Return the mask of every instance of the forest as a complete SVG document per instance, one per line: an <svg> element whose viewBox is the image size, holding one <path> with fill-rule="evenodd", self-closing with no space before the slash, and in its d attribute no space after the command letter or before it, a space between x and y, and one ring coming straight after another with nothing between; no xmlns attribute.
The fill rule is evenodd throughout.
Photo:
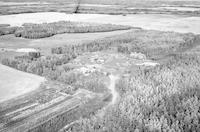
<svg viewBox="0 0 200 132"><path fill-rule="evenodd" d="M102 131L116 132L133 131L186 131L184 132L193 131L198 131L200 128L199 122L200 94L199 88L200 84L199 77L200 79L200 70L199 66L200 62L200 56L196 56L188 55L184 53L180 55L175 55L169 59L167 63L163 64L152 69L144 69L140 68L136 71L128 78L122 78L117 85L118 90L120 94L120 101L114 106L106 111L104 117L93 116L89 119L82 119L77 122L77 124L72 126L69 130L74 132L81 131L93 132Z"/></svg>

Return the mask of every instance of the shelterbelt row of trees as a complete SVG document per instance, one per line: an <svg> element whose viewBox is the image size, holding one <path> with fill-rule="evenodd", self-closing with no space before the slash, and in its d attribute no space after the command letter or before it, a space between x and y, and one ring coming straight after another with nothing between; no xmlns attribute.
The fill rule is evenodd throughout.
<svg viewBox="0 0 200 132"><path fill-rule="evenodd" d="M126 33L102 39L95 40L91 42L89 42L73 45L67 45L63 47L52 48L52 53L55 54L63 54L71 52L72 48L77 53L79 54L83 52L92 52L104 50L114 48L112 47L117 47L117 51L122 53L129 54L132 52L140 52L146 55L150 58L155 58L155 59L160 57L169 55L186 50L186 49L191 48L197 44L200 38L199 36L195 36L195 35L191 33L183 34L172 32L165 32L152 30L148 30L136 29L136 30Z"/></svg>
<svg viewBox="0 0 200 132"><path fill-rule="evenodd" d="M22 27L0 27L0 35L15 34L16 37L21 37L30 39L34 39L50 37L57 34L70 33L82 33L101 32L105 32L119 30L127 30L132 28L133 27L120 25L106 24L87 23L78 22L62 21L58 21L60 22L47 23L39 24L27 23L22 25Z"/></svg>

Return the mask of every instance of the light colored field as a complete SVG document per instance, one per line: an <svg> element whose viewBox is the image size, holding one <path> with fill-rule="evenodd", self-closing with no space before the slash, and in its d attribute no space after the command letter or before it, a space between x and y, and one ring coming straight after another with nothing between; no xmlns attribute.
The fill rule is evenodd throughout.
<svg viewBox="0 0 200 132"><path fill-rule="evenodd" d="M101 23L109 23L123 25L127 25L136 27L140 27L146 29L150 29L164 31L172 31L184 33L190 32L198 34L200 33L200 17L183 17L174 15L154 14L138 14L122 16L123 15L111 15L93 14L69 14L69 20L72 21L90 22Z"/></svg>
<svg viewBox="0 0 200 132"><path fill-rule="evenodd" d="M93 14L70 14L51 12L44 12L42 13L29 13L25 14L7 15L0 16L0 24L9 24L13 26L20 26L24 23L35 23L54 22L64 20L83 22L106 23L125 25L128 25L137 27L141 27L145 29L151 29L165 31L174 31L183 33L190 32L200 34L200 17L182 16L171 15L157 14L136 14L123 16L121 15L115 15Z"/></svg>
<svg viewBox="0 0 200 132"><path fill-rule="evenodd" d="M0 64L0 102L11 99L13 98L29 92L38 88L39 88L40 84L45 81L45 78L35 75L31 74L16 70Z"/></svg>
<svg viewBox="0 0 200 132"><path fill-rule="evenodd" d="M22 14L10 15L6 15L0 16L0 23L10 23L11 26L20 26L25 23L42 23L49 22L47 23L54 22L55 22L63 20L67 20L68 18L68 17L65 13L49 12L46 12L42 13L28 13Z"/></svg>

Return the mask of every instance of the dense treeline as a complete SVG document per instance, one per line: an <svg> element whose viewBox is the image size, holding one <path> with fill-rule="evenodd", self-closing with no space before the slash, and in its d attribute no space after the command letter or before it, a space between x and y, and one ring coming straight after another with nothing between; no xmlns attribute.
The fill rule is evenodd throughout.
<svg viewBox="0 0 200 132"><path fill-rule="evenodd" d="M109 37L102 39L95 40L91 42L87 42L82 44L71 45L67 45L64 47L52 48L52 53L55 54L63 54L68 53L72 51L74 51L78 54L80 54L84 52L92 52L110 49L114 47L117 47L117 51L122 53L129 54L132 52L139 52L145 54L148 58L155 59L163 58L164 57L172 54L176 54L185 50L193 47L196 45L197 41L200 41L200 37L190 33L184 34L177 33L173 32L165 32L150 30L136 30L130 32L115 36Z"/></svg>
<svg viewBox="0 0 200 132"><path fill-rule="evenodd" d="M142 39L141 37L142 37L139 32L139 36L138 36L130 42L123 45L119 45L118 47L118 51L124 53L129 54L132 52L141 52L148 56L149 57L153 58L157 58L165 56L172 54L177 54L175 53L181 52L186 49L191 48L195 45L195 42L199 40L199 37L195 36L192 34L182 34L166 32L162 32L154 34L154 32L150 31L146 33L141 33L145 31L143 31L140 33L144 35Z"/></svg>
<svg viewBox="0 0 200 132"><path fill-rule="evenodd" d="M84 119L79 121L79 124L73 127L72 131L85 131L89 132L100 131L119 132L124 131L130 132L131 131L186 131L184 132L193 131L198 131L200 128L200 121L199 123L200 115L200 70L200 57L184 55L177 55L172 58L166 63L162 65L156 67L152 69L140 70L128 78L121 79L117 86L120 93L121 99L113 108L107 110L103 118L101 117L95 116L90 119Z"/></svg>
<svg viewBox="0 0 200 132"><path fill-rule="evenodd" d="M22 57L16 57L13 59L4 59L2 60L2 64L15 68L19 70L23 71L40 75L45 76L54 80L56 80L59 74L60 74L64 71L68 71L70 68L71 67L67 68L67 66L62 66L64 67L59 69L56 67L63 65L67 63L71 60L76 57L74 54L70 53L70 54L59 55L55 55L45 56L38 58Z"/></svg>
<svg viewBox="0 0 200 132"><path fill-rule="evenodd" d="M100 51L108 49L116 44L114 40L111 42L110 43L108 39L102 39L100 40L96 40L94 41L81 44L71 45L67 45L63 47L52 48L51 52L53 53L51 54L60 54L71 53L73 52L79 55L85 52L91 52Z"/></svg>
<svg viewBox="0 0 200 132"><path fill-rule="evenodd" d="M108 24L104 24L86 23L76 22L64 21L60 21L58 22L49 23L37 24L27 23L22 25L22 27L10 27L7 25L0 25L0 36L10 34L15 34L16 37L21 37L25 38L34 39L50 37L57 34L70 33L81 33L100 32L105 32L119 30L127 30L133 28L129 26L118 25Z"/></svg>
<svg viewBox="0 0 200 132"><path fill-rule="evenodd" d="M151 58L158 58L167 55L173 54L183 50L186 49L193 47L195 43L195 41L199 40L199 37L192 34L183 34L172 32L165 32L150 30L137 30L115 36L97 40L91 41L93 42L88 42L81 44L72 45L68 45L64 47L52 48L52 53L55 54L63 54L68 53L72 51L74 51L78 54L79 54L83 52L92 52L104 50L114 47L117 47L118 52L120 52L128 54L132 52L140 52L146 55Z"/></svg>
<svg viewBox="0 0 200 132"><path fill-rule="evenodd" d="M61 21L59 22L50 23L36 24L24 24L23 27L18 28L15 33L15 36L18 37L22 37L32 39L43 38L52 36L56 34L69 33L79 33L98 32L103 32L119 30L124 30L131 29L131 27L130 26L126 26L109 24L103 24L85 23L75 22L65 21Z"/></svg>

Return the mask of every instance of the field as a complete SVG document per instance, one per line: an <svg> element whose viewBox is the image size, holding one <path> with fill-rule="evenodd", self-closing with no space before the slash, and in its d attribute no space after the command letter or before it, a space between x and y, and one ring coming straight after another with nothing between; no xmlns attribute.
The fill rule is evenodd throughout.
<svg viewBox="0 0 200 132"><path fill-rule="evenodd" d="M0 24L9 24L12 26L20 26L25 23L39 23L37 24L45 23L49 23L59 21L65 21L95 23L108 24L108 23L112 24L128 26L136 27L140 27L145 29L149 29L165 31L174 31L184 33L192 32L193 33L198 34L200 33L200 29L198 28L200 25L200 18L197 16L185 15L185 16L166 14L127 14L126 16L120 15L97 14L70 14L60 13L50 12L46 12L44 13L29 13L25 14L7 15L0 16ZM40 15L44 16L41 19Z"/></svg>
<svg viewBox="0 0 200 132"><path fill-rule="evenodd" d="M41 77L34 75L22 72L2 65L0 65L0 70L1 74L0 79L0 94L1 92L0 98L0 102L13 98L17 96L22 95L26 93L34 90L38 88L39 88L40 84L46 80L42 77Z"/></svg>
<svg viewBox="0 0 200 132"><path fill-rule="evenodd" d="M33 1L25 1L21 0L16 2L15 0L7 1L1 0L0 13L1 14L5 15L10 14L31 13L40 12L56 12L75 13L79 13L112 14L139 14L143 13L158 14L171 14L186 15L190 15L199 16L199 7L200 3L198 0L180 1L174 0L170 1L158 0L152 0L148 1L144 0L138 0L134 1L128 0L115 0L111 2L110 1L102 0L96 0L92 1L88 0L82 0L80 1L80 5L78 5L78 1L72 1L66 0L68 1L60 0L58 2L50 0L31 2ZM181 8L181 10L174 10L174 7ZM195 8L195 10L187 9L191 7ZM161 6L165 7L167 8L158 8ZM182 8L182 7L186 7L187 8ZM170 8L167 7L172 7Z"/></svg>
<svg viewBox="0 0 200 132"><path fill-rule="evenodd" d="M199 15L200 11L200 2L190 0L186 1L178 0L116 0L112 1L104 0L81 0L79 6L78 1L62 0L58 1L48 0L41 1L19 0L0 0L0 97L0 131L5 132L21 132L25 131L34 132L109 132L171 131L186 132L190 131L195 132L200 131L200 66L200 19Z"/></svg>

